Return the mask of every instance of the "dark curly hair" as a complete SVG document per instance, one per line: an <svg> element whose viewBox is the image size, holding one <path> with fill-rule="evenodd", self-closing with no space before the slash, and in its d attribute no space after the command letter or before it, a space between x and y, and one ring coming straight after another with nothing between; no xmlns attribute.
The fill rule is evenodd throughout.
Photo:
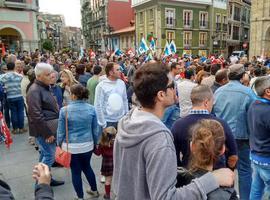
<svg viewBox="0 0 270 200"><path fill-rule="evenodd" d="M169 71L167 67L165 65L158 62L154 62L156 63L148 63L144 65L136 71L134 79L134 91L138 100L142 106L142 107L149 108L154 108L156 102L155 101L156 96L159 91L165 91L168 83L169 81L168 75Z"/></svg>

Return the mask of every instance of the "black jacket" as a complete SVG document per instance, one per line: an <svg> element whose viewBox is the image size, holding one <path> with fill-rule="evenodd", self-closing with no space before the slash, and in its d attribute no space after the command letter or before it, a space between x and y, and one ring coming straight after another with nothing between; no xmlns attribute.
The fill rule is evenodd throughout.
<svg viewBox="0 0 270 200"><path fill-rule="evenodd" d="M55 99L48 86L41 82L37 80L36 79L34 83L33 84L29 89L29 90L27 94L27 100L29 119L29 130L30 136L38 137L40 136L44 138L45 139L53 135L55 136L56 134L58 124L59 110L56 99Z"/></svg>
<svg viewBox="0 0 270 200"><path fill-rule="evenodd" d="M185 185L188 185L194 178L198 178L202 176L208 172L209 171L203 170L197 170L197 171L192 173L184 168L178 166L177 181L176 187L181 187ZM235 190L233 189L235 188L225 187L221 187L217 189L208 194L207 197L208 200L238 200L238 198Z"/></svg>
<svg viewBox="0 0 270 200"><path fill-rule="evenodd" d="M39 186L38 184L35 190L35 200L54 200L54 197L52 188L48 185L44 184L40 184ZM0 199L3 200L15 200L15 199L8 184L1 180L0 181Z"/></svg>

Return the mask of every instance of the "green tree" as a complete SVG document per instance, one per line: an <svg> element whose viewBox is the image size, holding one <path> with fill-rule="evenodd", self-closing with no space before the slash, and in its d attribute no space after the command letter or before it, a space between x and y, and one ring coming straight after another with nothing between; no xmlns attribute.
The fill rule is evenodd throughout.
<svg viewBox="0 0 270 200"><path fill-rule="evenodd" d="M43 43L42 48L43 46L43 50L44 49L51 52L53 51L53 45L51 40L45 40Z"/></svg>

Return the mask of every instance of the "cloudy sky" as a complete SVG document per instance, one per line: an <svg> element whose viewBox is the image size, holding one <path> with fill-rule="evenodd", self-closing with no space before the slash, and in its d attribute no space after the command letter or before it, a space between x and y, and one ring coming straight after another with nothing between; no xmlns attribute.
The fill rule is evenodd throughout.
<svg viewBox="0 0 270 200"><path fill-rule="evenodd" d="M81 23L80 4L80 0L39 0L40 11L43 12L47 12L53 14L61 14L65 16L66 25L68 26L72 26L81 27Z"/></svg>

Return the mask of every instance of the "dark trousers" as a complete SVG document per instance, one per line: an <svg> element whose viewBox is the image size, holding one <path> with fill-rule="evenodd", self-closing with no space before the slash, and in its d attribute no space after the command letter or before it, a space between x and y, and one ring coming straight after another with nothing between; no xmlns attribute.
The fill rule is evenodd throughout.
<svg viewBox="0 0 270 200"><path fill-rule="evenodd" d="M81 173L83 172L85 175L88 182L90 186L92 191L97 191L97 189L96 178L92 168L91 167L90 162L92 154L92 151L90 151L90 152L78 154L72 154L71 157L71 163L70 168L71 166L72 180L73 186L77 194L78 198L83 198L84 194L83 193L83 189Z"/></svg>
<svg viewBox="0 0 270 200"><path fill-rule="evenodd" d="M20 129L24 128L24 102L23 97L17 97L19 98L15 98L7 99L8 104L11 111L11 120L13 129Z"/></svg>

